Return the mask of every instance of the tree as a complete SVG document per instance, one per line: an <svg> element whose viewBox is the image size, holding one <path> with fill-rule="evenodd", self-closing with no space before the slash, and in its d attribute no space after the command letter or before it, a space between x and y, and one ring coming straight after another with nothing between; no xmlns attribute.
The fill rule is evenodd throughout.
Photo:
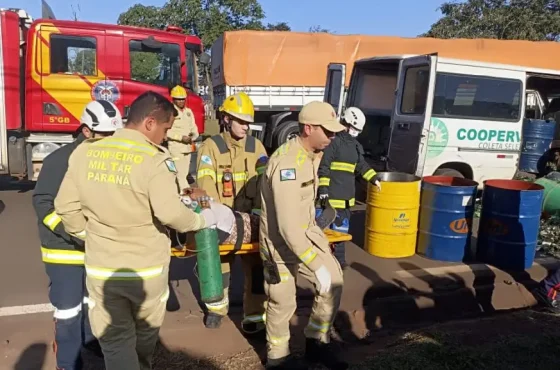
<svg viewBox="0 0 560 370"><path fill-rule="evenodd" d="M328 29L323 28L319 25L316 25L309 28L308 32L315 33L334 33L334 32Z"/></svg>
<svg viewBox="0 0 560 370"><path fill-rule="evenodd" d="M69 48L68 52L69 58L68 62L69 68L69 72L76 73L87 76L97 75L96 56L95 49L73 48Z"/></svg>
<svg viewBox="0 0 560 370"><path fill-rule="evenodd" d="M275 30L290 31L289 25L284 22L264 25L262 22L266 15L257 0L169 0L161 7L136 4L120 15L118 19L118 24L139 26L151 28L160 28L166 25L176 25L182 27L185 33L197 35L202 41L205 48L210 48L214 41L225 31L246 29L255 30Z"/></svg>
<svg viewBox="0 0 560 370"><path fill-rule="evenodd" d="M560 0L468 0L459 3L455 2L445 2L439 9L444 16L431 26L430 30L419 36L426 37L433 37L446 39L453 38L471 38L518 39L537 41L560 41Z"/></svg>

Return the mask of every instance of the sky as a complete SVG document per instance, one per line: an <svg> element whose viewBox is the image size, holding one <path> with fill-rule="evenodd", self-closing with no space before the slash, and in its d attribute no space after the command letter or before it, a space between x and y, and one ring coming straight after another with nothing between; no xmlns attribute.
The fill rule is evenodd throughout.
<svg viewBox="0 0 560 370"><path fill-rule="evenodd" d="M428 30L432 24L441 17L438 8L445 0L299 0L259 0L266 14L266 22L274 23L283 21L288 23L293 30L306 32L312 26L320 26L340 34L362 34L388 36L414 37ZM160 6L166 1L164 0L47 0L57 19L73 19L72 5L76 10L79 20L104 23L116 23L119 15L133 5L137 3ZM2 0L2 7L9 8L15 7L24 9L35 18L41 17L41 0Z"/></svg>

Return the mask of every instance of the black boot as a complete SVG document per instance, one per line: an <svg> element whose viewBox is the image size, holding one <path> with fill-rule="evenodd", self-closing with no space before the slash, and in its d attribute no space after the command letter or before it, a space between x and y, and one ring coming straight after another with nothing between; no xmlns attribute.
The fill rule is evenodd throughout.
<svg viewBox="0 0 560 370"><path fill-rule="evenodd" d="M301 360L292 356L289 356L278 359L268 359L265 368L272 370L306 370L309 368Z"/></svg>
<svg viewBox="0 0 560 370"><path fill-rule="evenodd" d="M206 317L205 322L205 327L211 329L218 329L221 325L223 316L215 314L216 313L209 312Z"/></svg>
<svg viewBox="0 0 560 370"><path fill-rule="evenodd" d="M348 369L349 365L345 362L340 360L334 353L330 345L323 343L318 340L308 338L306 341L306 346L305 357L309 362L314 363L318 363L331 370L344 370Z"/></svg>

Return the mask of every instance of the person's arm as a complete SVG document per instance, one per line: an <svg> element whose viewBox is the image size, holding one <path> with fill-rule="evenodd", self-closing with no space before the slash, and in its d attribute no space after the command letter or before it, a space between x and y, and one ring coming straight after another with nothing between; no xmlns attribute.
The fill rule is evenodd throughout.
<svg viewBox="0 0 560 370"><path fill-rule="evenodd" d="M45 159L35 187L32 199L32 203L36 214L39 220L50 230L68 242L72 241L71 237L64 228L62 220L55 210L54 201L67 170L67 158L61 158L57 155L46 157Z"/></svg>
<svg viewBox="0 0 560 370"><path fill-rule="evenodd" d="M195 121L194 114L189 108L185 108L188 109L189 109L190 117L191 117L190 126L190 131L191 135L190 136L192 141L195 141L199 136L198 128Z"/></svg>
<svg viewBox="0 0 560 370"><path fill-rule="evenodd" d="M311 242L306 235L306 229L301 226L308 222L301 210L301 179L297 182L298 176L296 163L287 164L285 159L277 165L267 167L265 180L272 189L273 201L280 235L284 239L288 246L294 253L310 270L315 271L319 269L323 264L321 259L314 250ZM292 176L289 176L291 170L294 172Z"/></svg>
<svg viewBox="0 0 560 370"><path fill-rule="evenodd" d="M198 153L197 164L197 183L198 187L206 192L208 196L212 197L215 201L219 201L220 197L219 196L217 182L217 162L212 152L212 144L211 139L208 139L202 146Z"/></svg>
<svg viewBox="0 0 560 370"><path fill-rule="evenodd" d="M336 156L336 152L337 144L338 140L335 138L327 147L323 152L320 164L318 170L319 183L318 192L319 196L323 195L328 195L328 188L330 184L330 171L331 164L334 160Z"/></svg>
<svg viewBox="0 0 560 370"><path fill-rule="evenodd" d="M256 140L256 153L257 160L255 164L255 170L257 174L256 184L257 192L256 196L257 197L253 198L252 211L253 214L260 214L261 208L261 201L260 190L263 179L263 176L267 166L269 158L263 144L260 140Z"/></svg>
<svg viewBox="0 0 560 370"><path fill-rule="evenodd" d="M79 190L75 181L75 171L80 167L79 158L83 153L78 147L69 158L68 169L64 177L57 195L54 201L55 211L60 217L66 231L71 235L85 241L85 232L87 220L83 213L79 194Z"/></svg>
<svg viewBox="0 0 560 370"><path fill-rule="evenodd" d="M364 157L364 153L362 145L356 141L356 148L358 152L358 159L355 172L358 176L359 175L365 180L369 182L373 179L376 174L376 171L372 169L366 161Z"/></svg>
<svg viewBox="0 0 560 370"><path fill-rule="evenodd" d="M163 224L182 233L199 230L207 226L203 214L197 214L183 204L177 191L175 167L170 156L162 153L155 158L155 168L149 178L148 191L149 202L155 217Z"/></svg>

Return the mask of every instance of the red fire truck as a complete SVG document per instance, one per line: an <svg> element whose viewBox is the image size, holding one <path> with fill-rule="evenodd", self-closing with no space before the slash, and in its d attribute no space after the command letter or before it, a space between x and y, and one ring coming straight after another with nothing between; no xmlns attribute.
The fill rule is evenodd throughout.
<svg viewBox="0 0 560 370"><path fill-rule="evenodd" d="M72 141L84 106L93 99L104 99L114 102L126 119L130 104L142 92L150 90L169 96L169 88L179 84L189 89L187 104L193 111L199 132L204 132L204 107L202 99L198 96L197 59L202 51L201 41L198 37L184 35L179 27L168 27L164 30L72 21L39 19L34 21L24 10L0 10L0 174L15 176L21 179L36 180L44 157L61 146Z"/></svg>

